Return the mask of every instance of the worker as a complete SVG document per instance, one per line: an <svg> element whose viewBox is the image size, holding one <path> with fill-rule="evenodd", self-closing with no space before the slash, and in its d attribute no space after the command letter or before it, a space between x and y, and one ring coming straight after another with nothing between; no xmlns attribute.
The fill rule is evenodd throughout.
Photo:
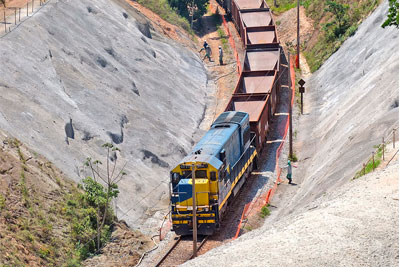
<svg viewBox="0 0 400 267"><path fill-rule="evenodd" d="M211 56L211 49L207 42L206 41L205 39L204 41L203 48L201 48L199 52L203 51L203 50L205 51L205 55L203 59L203 60L207 57L211 63L212 61L210 54Z"/></svg>
<svg viewBox="0 0 400 267"><path fill-rule="evenodd" d="M204 40L203 45L204 50L207 49L208 44L206 40Z"/></svg>
<svg viewBox="0 0 400 267"><path fill-rule="evenodd" d="M287 174L286 178L289 180L289 184L292 184L292 165L290 160L288 160L288 165L283 168L288 168ZM298 167L293 165L293 167L297 168Z"/></svg>
<svg viewBox="0 0 400 267"><path fill-rule="evenodd" d="M220 45L219 48L219 64L222 65L223 65L223 51Z"/></svg>
<svg viewBox="0 0 400 267"><path fill-rule="evenodd" d="M208 46L209 46L206 40L204 40L203 45L203 49L202 47L199 51L199 53L204 50L205 51L206 51Z"/></svg>

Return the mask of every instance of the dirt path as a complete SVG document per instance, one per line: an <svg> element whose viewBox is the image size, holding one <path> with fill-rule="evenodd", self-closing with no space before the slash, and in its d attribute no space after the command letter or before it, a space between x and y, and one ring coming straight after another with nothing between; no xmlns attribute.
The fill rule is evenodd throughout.
<svg viewBox="0 0 400 267"><path fill-rule="evenodd" d="M226 11L214 0L210 0L210 11L202 18L203 32L199 37L202 41L207 40L207 42L210 46L212 51L211 62L206 58L204 61L211 74L213 80L217 87L217 90L214 95L215 103L213 107L209 107L208 111L206 115L204 124L209 126L216 118L219 114L223 112L235 88L238 78L236 67L236 61L233 55L234 55L232 47L228 45L223 57L224 64L220 66L218 61L219 50L219 46L223 47L220 34L219 35L216 23L217 19L216 15L214 15L218 10L219 14L224 15ZM225 32L223 25L218 26ZM204 52L199 57L204 58ZM224 38L229 38L225 34Z"/></svg>

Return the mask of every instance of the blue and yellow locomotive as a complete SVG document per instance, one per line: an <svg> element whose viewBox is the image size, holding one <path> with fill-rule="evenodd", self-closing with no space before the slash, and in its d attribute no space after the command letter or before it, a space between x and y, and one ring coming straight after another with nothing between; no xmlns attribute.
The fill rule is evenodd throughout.
<svg viewBox="0 0 400 267"><path fill-rule="evenodd" d="M213 124L210 129L194 148L192 152L183 159L171 172L171 214L174 232L179 235L188 235L192 233L193 210L192 205L192 165L195 169L195 185L198 234L211 235L219 227L222 216L226 208L236 195L247 177L256 164L257 154L255 147L251 145L249 118L247 113L235 111L229 111L221 114Z"/></svg>

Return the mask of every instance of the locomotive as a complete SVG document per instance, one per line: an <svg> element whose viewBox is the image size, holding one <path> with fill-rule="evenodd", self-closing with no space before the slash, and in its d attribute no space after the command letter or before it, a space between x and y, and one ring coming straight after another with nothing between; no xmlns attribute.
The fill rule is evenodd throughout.
<svg viewBox="0 0 400 267"><path fill-rule="evenodd" d="M267 134L279 100L281 66L280 62L281 50L275 24L268 6L264 0L219 0L233 21L245 48L244 60L239 79L233 94L224 112L217 118L203 138L197 143L193 149L170 173L170 195L172 230L179 235L190 235L193 230L192 172L195 174L196 216L198 234L205 235L211 235L219 228L225 211L235 197L253 169L257 168L258 157L266 143Z"/></svg>
<svg viewBox="0 0 400 267"><path fill-rule="evenodd" d="M198 234L205 235L211 235L220 226L220 222L228 204L232 201L251 171L256 166L257 154L255 147L251 144L250 135L249 114L238 111L229 111L221 114L214 122L209 130L193 149L171 172L171 213L173 229L178 235L188 235L192 233L192 170L194 166L195 180L196 208L198 227Z"/></svg>

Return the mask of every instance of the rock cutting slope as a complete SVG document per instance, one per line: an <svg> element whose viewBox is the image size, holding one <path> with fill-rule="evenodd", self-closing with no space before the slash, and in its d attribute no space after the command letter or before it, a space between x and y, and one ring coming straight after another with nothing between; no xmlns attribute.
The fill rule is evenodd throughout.
<svg viewBox="0 0 400 267"><path fill-rule="evenodd" d="M307 80L305 99L305 113L296 124L298 133L295 144L296 153L300 160L293 172L296 186L290 186L285 182L281 184L272 202L273 210L263 227L246 234L225 246L220 247L189 262L185 266L205 266L209 265L232 266L392 266L398 265L398 160L384 171L363 177L355 181L349 182L375 149L374 145L381 144L383 136L387 136L394 127L398 127L399 66L398 29L394 28L381 29L380 25L385 20L389 2L385 1L360 26L355 35L348 39L342 46L322 67Z"/></svg>
<svg viewBox="0 0 400 267"><path fill-rule="evenodd" d="M387 16L388 2L384 1L359 27L356 33L345 42L340 49L327 60L322 67L307 80L306 89L305 115L300 117L298 125L298 137L296 148L300 161L298 170L294 175L301 184L295 195L280 212L280 216L287 214L307 205L311 201L328 191L333 190L353 177L371 155L371 152L375 150L374 146L382 142L382 137L387 137L394 127L398 127L399 115L398 101L399 95L399 55L398 30L394 27L383 29L381 25Z"/></svg>
<svg viewBox="0 0 400 267"><path fill-rule="evenodd" d="M183 265L184 266L397 266L398 259L398 160L385 170L378 173L371 173L342 187L338 191L327 194L311 204L312 208L304 213L291 216L253 231L226 245L211 251Z"/></svg>
<svg viewBox="0 0 400 267"><path fill-rule="evenodd" d="M150 30L148 25L144 24L111 0L82 1L51 0L43 9L0 40L0 127L55 163L63 172L76 181L80 180L78 173L87 156L104 160L104 151L99 147L106 142L114 142L122 151L121 164L126 163L127 176L119 185L121 192L118 202L118 213L131 225L139 225L143 219L152 214L148 207L167 205L167 184L170 167L183 157L191 148L194 139L198 138L200 124L206 107L207 94L213 89L208 84L208 77L200 59L192 52Z"/></svg>

